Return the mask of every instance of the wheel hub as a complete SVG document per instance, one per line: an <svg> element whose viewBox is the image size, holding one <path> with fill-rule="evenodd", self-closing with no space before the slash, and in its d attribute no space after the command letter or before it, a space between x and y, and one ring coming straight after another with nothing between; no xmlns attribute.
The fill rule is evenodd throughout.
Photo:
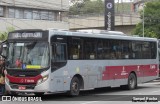
<svg viewBox="0 0 160 104"><path fill-rule="evenodd" d="M78 86L77 82L75 82L72 84L72 88L74 92L78 91Z"/></svg>

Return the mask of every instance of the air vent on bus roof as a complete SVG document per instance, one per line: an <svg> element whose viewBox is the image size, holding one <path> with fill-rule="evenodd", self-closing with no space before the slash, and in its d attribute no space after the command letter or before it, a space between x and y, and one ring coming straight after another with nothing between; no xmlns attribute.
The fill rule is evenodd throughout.
<svg viewBox="0 0 160 104"><path fill-rule="evenodd" d="M83 29L81 30L77 30L77 32L78 32L91 33L100 33L101 31L102 30L94 29Z"/></svg>
<svg viewBox="0 0 160 104"><path fill-rule="evenodd" d="M127 35L122 32L118 31L109 31L105 30L91 29L84 29L82 30L77 30L77 32L91 33L97 34L95 33L99 34L103 34L116 35Z"/></svg>
<svg viewBox="0 0 160 104"><path fill-rule="evenodd" d="M69 31L66 29L61 29L53 28L49 28L48 30L61 31Z"/></svg>

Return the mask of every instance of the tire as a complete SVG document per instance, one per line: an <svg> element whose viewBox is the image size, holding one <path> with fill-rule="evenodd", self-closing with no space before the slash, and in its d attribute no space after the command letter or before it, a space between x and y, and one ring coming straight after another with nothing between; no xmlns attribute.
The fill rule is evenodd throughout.
<svg viewBox="0 0 160 104"><path fill-rule="evenodd" d="M131 73L128 78L128 83L127 88L128 90L132 90L136 88L137 86L137 79L134 73Z"/></svg>
<svg viewBox="0 0 160 104"><path fill-rule="evenodd" d="M78 96L80 91L80 83L78 78L77 77L73 77L70 84L70 88L69 95L72 96Z"/></svg>

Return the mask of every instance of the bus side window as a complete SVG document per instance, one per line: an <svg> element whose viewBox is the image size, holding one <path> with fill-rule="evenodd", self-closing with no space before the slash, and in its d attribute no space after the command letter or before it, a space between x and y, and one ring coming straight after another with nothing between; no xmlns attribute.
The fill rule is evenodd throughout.
<svg viewBox="0 0 160 104"><path fill-rule="evenodd" d="M53 70L63 67L66 63L66 44L58 44L60 43L56 44L58 43L52 45L52 69L55 69Z"/></svg>
<svg viewBox="0 0 160 104"><path fill-rule="evenodd" d="M68 58L72 60L83 59L83 38L75 37L68 37Z"/></svg>
<svg viewBox="0 0 160 104"><path fill-rule="evenodd" d="M54 44L56 45L52 46L52 57L54 60L55 61L66 61L66 44Z"/></svg>

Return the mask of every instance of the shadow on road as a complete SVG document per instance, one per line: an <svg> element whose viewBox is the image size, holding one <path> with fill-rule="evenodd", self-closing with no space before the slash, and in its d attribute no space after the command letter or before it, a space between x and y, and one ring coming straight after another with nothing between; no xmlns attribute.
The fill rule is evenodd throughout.
<svg viewBox="0 0 160 104"><path fill-rule="evenodd" d="M74 97L68 96L68 95L64 93L58 94L49 94L41 96L43 101L105 101L109 100L114 101L114 100L121 101L127 101L125 100L129 99L128 101L132 100L131 98L133 97L130 97L134 95L114 95L108 94L106 93L123 92L121 91L125 92L125 91L127 92L128 90L125 90L119 87L115 88L100 88L92 90L85 91L81 91L79 96ZM147 89L149 87L145 86L140 86L136 89L135 90Z"/></svg>
<svg viewBox="0 0 160 104"><path fill-rule="evenodd" d="M92 90L85 91L81 91L79 96L73 97L69 96L65 93L53 94L46 94L42 96L38 96L42 98L42 101L131 101L134 95L116 95L112 95L113 92L115 94L116 91L117 94L119 93L123 93L125 94L125 90L126 92L129 90L126 90L123 89L119 87L116 88L99 88ZM148 86L139 86L136 90L146 89L150 87ZM19 97L28 96L31 97L37 97L37 96L31 95L20 95L15 97Z"/></svg>

